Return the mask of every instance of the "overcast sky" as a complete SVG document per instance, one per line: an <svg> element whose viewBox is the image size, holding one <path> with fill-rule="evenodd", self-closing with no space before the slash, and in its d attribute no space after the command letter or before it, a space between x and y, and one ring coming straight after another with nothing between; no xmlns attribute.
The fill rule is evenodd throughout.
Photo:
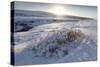
<svg viewBox="0 0 100 67"><path fill-rule="evenodd" d="M52 12L56 13L61 14L61 12L66 15L73 15L87 17L93 18L97 18L97 7L95 6L89 6L75 5L62 4L58 4L44 3L30 2L15 2L15 8L14 9L22 10L26 10L37 11L43 11Z"/></svg>

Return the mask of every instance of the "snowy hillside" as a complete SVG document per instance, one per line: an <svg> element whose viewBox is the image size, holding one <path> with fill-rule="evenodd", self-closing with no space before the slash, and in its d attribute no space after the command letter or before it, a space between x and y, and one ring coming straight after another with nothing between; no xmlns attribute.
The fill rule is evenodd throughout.
<svg viewBox="0 0 100 67"><path fill-rule="evenodd" d="M70 21L75 22L79 22L80 20L93 20L95 19L85 17L81 17L77 16L66 15L59 17L56 15L55 14L43 11L35 11L21 10L11 10L12 13L14 13L14 17L12 16L13 17L12 21L14 18L14 31L11 32L14 32L27 31L32 28L36 26L37 26L50 23L57 22L70 22L68 21L72 22ZM87 22L89 21L85 21Z"/></svg>
<svg viewBox="0 0 100 67"><path fill-rule="evenodd" d="M19 32L15 32L14 35L14 47L15 61L15 65L19 65L36 64L41 64L54 63L71 62L88 61L93 61L97 59L97 39L96 41L97 34L96 21L94 20L84 20L77 22L75 22L73 21L57 23L57 22L45 24L36 26L32 28L31 28L27 31ZM18 28L20 28L19 26ZM73 34L74 33L76 34ZM70 35L71 34L73 35Z"/></svg>

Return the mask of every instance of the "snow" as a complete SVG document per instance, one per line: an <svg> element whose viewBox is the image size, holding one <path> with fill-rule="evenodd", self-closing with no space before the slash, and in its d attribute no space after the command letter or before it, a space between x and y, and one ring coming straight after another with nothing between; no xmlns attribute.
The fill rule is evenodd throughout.
<svg viewBox="0 0 100 67"><path fill-rule="evenodd" d="M83 20L79 22L70 21L72 22L61 22L57 23L57 22L45 24L34 27L31 29L27 31L23 32L15 32L14 35L14 47L15 65L21 65L38 64L43 64L54 63L71 62L88 61L93 61L97 59L97 34L96 21L94 20ZM68 38L67 33L71 30L69 29L73 29L75 31L82 31L82 34L83 32L85 36L84 37L80 37L74 41L72 42L68 42L66 38Z"/></svg>

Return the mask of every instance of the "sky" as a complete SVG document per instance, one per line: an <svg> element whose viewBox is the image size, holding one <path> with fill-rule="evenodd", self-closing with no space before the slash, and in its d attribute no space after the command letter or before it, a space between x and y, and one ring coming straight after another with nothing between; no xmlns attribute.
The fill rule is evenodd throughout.
<svg viewBox="0 0 100 67"><path fill-rule="evenodd" d="M84 5L86 6L81 5L77 5L65 4L60 4L46 3L45 3L31 2L15 2L14 6L15 4L14 9L21 10L25 10L38 11L44 11L53 13L59 15L72 15L77 16L88 17L97 19L97 7L95 6L90 6L86 5L88 6Z"/></svg>

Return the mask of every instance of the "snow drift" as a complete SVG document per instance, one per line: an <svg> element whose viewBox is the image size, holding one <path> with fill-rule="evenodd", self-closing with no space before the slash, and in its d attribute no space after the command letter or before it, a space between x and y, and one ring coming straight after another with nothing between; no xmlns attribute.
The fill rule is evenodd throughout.
<svg viewBox="0 0 100 67"><path fill-rule="evenodd" d="M71 26L73 23L74 22L67 23L63 22L65 23L56 23L46 24L38 26L35 27L26 32L18 32L14 33L14 45L15 61L15 65L19 65L34 64L44 64L48 63L69 62L87 61L92 61L97 59L96 46L96 42L94 38L97 36L93 33L96 33L92 30L93 31L90 31L90 27L89 29L87 28L83 29L79 28L71 28ZM90 32L91 33L88 33L86 32Z"/></svg>

